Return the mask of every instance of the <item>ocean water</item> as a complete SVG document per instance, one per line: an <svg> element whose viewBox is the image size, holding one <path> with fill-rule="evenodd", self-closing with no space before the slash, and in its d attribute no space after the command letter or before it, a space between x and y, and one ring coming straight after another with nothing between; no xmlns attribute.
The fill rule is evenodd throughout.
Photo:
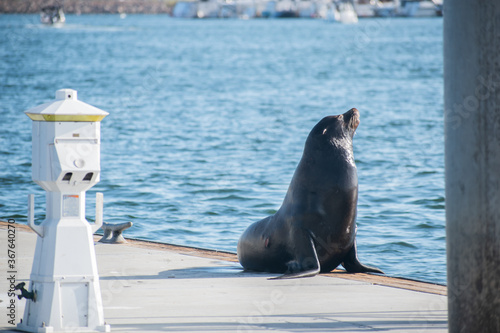
<svg viewBox="0 0 500 333"><path fill-rule="evenodd" d="M95 191L104 192L104 221L115 223L130 221L134 224L125 234L131 237L234 252L240 235L248 225L278 211L299 159L309 130L324 116L343 113L355 106L361 113L361 122L353 142L359 180L358 225L357 242L361 261L382 268L388 275L441 283L446 283L445 255L442 19L365 19L354 25L343 25L317 20L180 20L161 15L130 15L123 19L116 15L67 16L67 24L60 28L41 26L36 15L0 15L0 205L0 218L26 223L28 193L36 194L36 220L43 221L45 209L44 191L31 181L31 121L22 111L53 99L57 89L70 88L77 90L79 99L111 113L101 122L101 182L87 193L87 218L94 220Z"/></svg>

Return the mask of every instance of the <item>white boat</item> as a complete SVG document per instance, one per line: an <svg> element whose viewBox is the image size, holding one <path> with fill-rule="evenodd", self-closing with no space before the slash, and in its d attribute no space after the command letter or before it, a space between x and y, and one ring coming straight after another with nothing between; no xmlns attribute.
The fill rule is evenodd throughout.
<svg viewBox="0 0 500 333"><path fill-rule="evenodd" d="M49 25L53 25L55 26L64 24L65 20L65 16L62 7L58 6L46 6L41 9L40 15L40 19L41 23Z"/></svg>
<svg viewBox="0 0 500 333"><path fill-rule="evenodd" d="M439 12L437 5L432 1L428 0L424 1L420 1L418 2L418 6L413 14L414 17L431 17L438 16L438 12Z"/></svg>
<svg viewBox="0 0 500 333"><path fill-rule="evenodd" d="M217 18L219 15L219 4L215 1L205 1L201 0L203 1L198 2L197 13L196 17L199 18Z"/></svg>
<svg viewBox="0 0 500 333"><path fill-rule="evenodd" d="M438 15L438 11L435 3L429 0L417 0L419 1L411 0L402 0L397 12L398 16L409 17L433 17Z"/></svg>
<svg viewBox="0 0 500 333"><path fill-rule="evenodd" d="M354 2L354 10L355 10L358 17L359 18L367 18L374 17L375 15L375 10L374 10L377 4L377 0L358 0Z"/></svg>
<svg viewBox="0 0 500 333"><path fill-rule="evenodd" d="M375 16L380 17L392 17L397 16L400 4L399 0L394 0L392 1L378 1L376 4L375 9L374 7Z"/></svg>
<svg viewBox="0 0 500 333"><path fill-rule="evenodd" d="M329 12L330 8L331 5L329 1L325 0L317 0L315 4L316 8L316 16L317 18L326 19Z"/></svg>
<svg viewBox="0 0 500 333"><path fill-rule="evenodd" d="M432 17L440 15L440 10L439 5L436 4L438 0L430 1L432 0L395 0L391 1L379 1L375 7L375 15L381 17L392 17L396 16L403 17Z"/></svg>
<svg viewBox="0 0 500 333"><path fill-rule="evenodd" d="M347 1L343 1L336 3L332 3L328 11L327 16L327 20L341 23L346 24L354 24L358 22L358 17L351 2Z"/></svg>
<svg viewBox="0 0 500 333"><path fill-rule="evenodd" d="M358 17L356 12L351 2L340 2L338 6L338 10L340 15L339 23L349 24L353 24L358 22Z"/></svg>

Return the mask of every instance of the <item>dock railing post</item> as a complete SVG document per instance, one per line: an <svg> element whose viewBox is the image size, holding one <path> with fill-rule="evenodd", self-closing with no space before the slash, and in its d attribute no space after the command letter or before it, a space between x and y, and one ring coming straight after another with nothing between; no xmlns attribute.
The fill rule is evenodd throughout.
<svg viewBox="0 0 500 333"><path fill-rule="evenodd" d="M449 332L500 332L500 0L446 0L444 6L444 73L446 208Z"/></svg>

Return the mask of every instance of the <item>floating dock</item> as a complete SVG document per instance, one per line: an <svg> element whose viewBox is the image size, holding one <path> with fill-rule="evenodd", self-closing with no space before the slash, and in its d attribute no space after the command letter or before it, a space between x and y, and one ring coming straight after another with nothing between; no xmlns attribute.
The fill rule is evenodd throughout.
<svg viewBox="0 0 500 333"><path fill-rule="evenodd" d="M105 320L113 332L266 332L363 332L379 331L400 332L448 332L446 286L388 277L365 274L349 274L339 270L309 278L268 280L277 274L252 273L244 272L238 262L235 254L138 240L128 240L127 244L105 244L96 242L96 252ZM37 235L24 225L15 224L15 271L16 283L29 281ZM9 324L9 311L7 307L13 298L9 296L8 237L8 224L0 221L0 331L14 332L16 327ZM26 300L15 297L15 323L23 317Z"/></svg>

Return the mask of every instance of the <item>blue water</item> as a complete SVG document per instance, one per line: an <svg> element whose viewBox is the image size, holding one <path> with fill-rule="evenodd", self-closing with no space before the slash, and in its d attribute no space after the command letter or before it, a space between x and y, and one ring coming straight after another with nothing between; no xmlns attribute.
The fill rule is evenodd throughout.
<svg viewBox="0 0 500 333"><path fill-rule="evenodd" d="M44 191L31 181L31 121L22 111L53 99L57 88L77 89L79 99L111 113L102 121L101 182L87 193L87 217L93 221L95 191L103 191L105 199L104 214L106 222L132 221L135 225L125 233L138 238L235 252L239 236L248 225L275 212L279 208L301 154L308 131L324 116L343 113L354 106L360 110L361 123L353 140L359 179L358 228L357 242L361 261L382 268L388 275L445 283L445 229L444 208L442 19L366 19L355 25L343 25L314 20L178 20L159 15L129 15L124 20L115 15L67 16L67 24L60 29L41 26L36 15L0 15L0 185L0 218L26 223L27 194L36 193L36 220L42 220L45 212Z"/></svg>

